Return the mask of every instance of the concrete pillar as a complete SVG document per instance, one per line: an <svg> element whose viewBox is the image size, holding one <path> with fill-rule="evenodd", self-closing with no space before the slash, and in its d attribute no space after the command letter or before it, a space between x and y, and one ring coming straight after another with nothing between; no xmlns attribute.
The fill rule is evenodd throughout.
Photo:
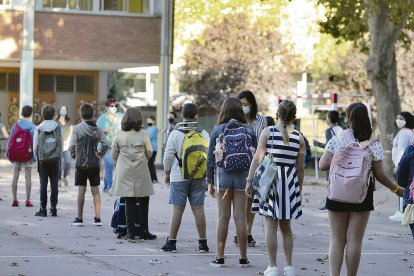
<svg viewBox="0 0 414 276"><path fill-rule="evenodd" d="M167 118L169 107L169 94L170 72L170 66L172 55L172 39L173 5L173 1L163 0L162 3L162 15L161 38L161 46L159 78L159 84L160 83L157 95L157 116L156 120L158 129L167 130ZM158 135L158 147L163 148L166 143L166 135ZM161 154L157 154L156 163L161 165L162 161L163 150L162 149Z"/></svg>
<svg viewBox="0 0 414 276"><path fill-rule="evenodd" d="M22 51L20 65L20 82L19 105L20 111L24 105L33 105L33 92L34 58L34 27L35 5L35 1L30 0L26 0L25 4L23 20L23 36Z"/></svg>
<svg viewBox="0 0 414 276"><path fill-rule="evenodd" d="M108 94L108 71L99 71L99 78L98 97L98 103L101 103L106 102Z"/></svg>

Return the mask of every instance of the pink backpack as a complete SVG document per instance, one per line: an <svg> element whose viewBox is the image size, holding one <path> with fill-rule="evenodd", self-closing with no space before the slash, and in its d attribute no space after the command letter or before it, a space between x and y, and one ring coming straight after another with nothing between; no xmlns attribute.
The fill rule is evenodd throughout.
<svg viewBox="0 0 414 276"><path fill-rule="evenodd" d="M340 148L334 153L329 172L328 197L329 199L341 202L350 203L362 203L366 196L369 185L369 178L372 165L372 158L368 146L378 139L371 137L367 143L364 142L365 146L362 146L360 143L356 142L350 130L345 130L342 134L346 146Z"/></svg>

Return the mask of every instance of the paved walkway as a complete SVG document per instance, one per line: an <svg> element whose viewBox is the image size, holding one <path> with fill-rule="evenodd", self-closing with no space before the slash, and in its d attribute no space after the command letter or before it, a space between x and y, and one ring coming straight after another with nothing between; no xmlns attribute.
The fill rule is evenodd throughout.
<svg viewBox="0 0 414 276"><path fill-rule="evenodd" d="M131 244L116 238L110 226L110 222L115 198L107 194L102 195L102 219L104 224L101 228L93 226L93 208L91 194L87 192L84 216L84 227L69 226L69 222L76 216L76 199L77 191L73 184L73 170L70 179L70 185L59 193L58 217L39 218L32 215L39 205L39 180L36 170L33 170L32 201L35 207L31 208L21 207L11 208L11 187L12 169L4 160L0 163L0 227L0 275L115 275L184 275L213 275L217 273L224 275L261 275L268 263L264 241L264 232L262 217L256 217L253 233L257 243L256 248L248 248L248 255L253 267L243 269L238 267L238 248L231 242L234 231L234 223L230 223L229 236L226 251L226 268L218 269L210 266L209 262L213 259L215 251L215 231L217 207L216 202L208 196L205 203L208 229L208 241L212 253L202 254L197 252L197 236L191 211L187 209L184 215L177 243L178 254L163 253L159 250L168 235L169 220L171 208L168 204L169 189L162 183L154 185L155 193L150 202L150 231L159 235L157 240ZM378 183L378 190L375 194L375 209L372 213L365 237L359 275L414 275L414 243L408 229L404 228L397 223L389 221L388 216L394 213L397 203L395 196ZM329 231L326 213L316 211L322 204L326 194L325 185L313 185L307 184L304 188L304 216L292 223L295 238L294 263L298 275L329 275L327 256L329 240ZM24 203L24 174L21 174L18 189L18 199ZM283 267L283 255L279 245L278 263ZM163 179L162 171L158 171L159 179ZM306 178L306 183L312 183L312 179Z"/></svg>

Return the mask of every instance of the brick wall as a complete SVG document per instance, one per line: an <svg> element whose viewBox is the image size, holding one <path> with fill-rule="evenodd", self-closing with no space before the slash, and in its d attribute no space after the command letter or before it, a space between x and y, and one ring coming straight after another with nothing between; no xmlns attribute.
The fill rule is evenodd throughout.
<svg viewBox="0 0 414 276"><path fill-rule="evenodd" d="M131 63L135 62L155 64L159 64L161 19L157 17L136 17L114 16L71 14L40 12L36 12L35 21L35 37L36 45L35 58L41 59L60 60L92 61L113 62L126 62Z"/></svg>
<svg viewBox="0 0 414 276"><path fill-rule="evenodd" d="M22 38L23 20L23 16L22 12L12 11L0 11L0 59L15 58L20 58L21 54Z"/></svg>
<svg viewBox="0 0 414 276"><path fill-rule="evenodd" d="M73 14L42 12L37 11L35 15L35 59L60 60L129 63L139 63L158 64L160 59L160 41L161 21L160 17L137 17ZM22 13L11 11L0 11L0 59L7 58L19 58L21 50L22 30ZM4 44L8 47L7 53Z"/></svg>

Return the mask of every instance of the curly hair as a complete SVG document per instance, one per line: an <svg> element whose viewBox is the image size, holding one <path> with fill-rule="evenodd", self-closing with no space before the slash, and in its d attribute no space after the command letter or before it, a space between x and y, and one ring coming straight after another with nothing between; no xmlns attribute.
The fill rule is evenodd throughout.
<svg viewBox="0 0 414 276"><path fill-rule="evenodd" d="M292 123L296 118L296 106L293 101L287 100L283 100L279 105L277 110L277 114L279 119L283 124L283 129L284 127L283 134L283 140L286 145L289 144L289 135L286 129L286 126Z"/></svg>

